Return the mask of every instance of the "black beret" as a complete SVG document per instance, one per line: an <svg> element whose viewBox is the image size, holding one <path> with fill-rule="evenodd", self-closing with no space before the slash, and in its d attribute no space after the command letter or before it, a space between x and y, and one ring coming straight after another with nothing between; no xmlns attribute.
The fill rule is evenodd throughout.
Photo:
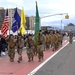
<svg viewBox="0 0 75 75"><path fill-rule="evenodd" d="M13 34L10 34L10 36L13 36Z"/></svg>
<svg viewBox="0 0 75 75"><path fill-rule="evenodd" d="M30 36L32 36L32 34L27 35Z"/></svg>
<svg viewBox="0 0 75 75"><path fill-rule="evenodd" d="M42 30L39 30L39 32L42 32Z"/></svg>
<svg viewBox="0 0 75 75"><path fill-rule="evenodd" d="M18 32L18 36L21 36L20 32L19 34Z"/></svg>

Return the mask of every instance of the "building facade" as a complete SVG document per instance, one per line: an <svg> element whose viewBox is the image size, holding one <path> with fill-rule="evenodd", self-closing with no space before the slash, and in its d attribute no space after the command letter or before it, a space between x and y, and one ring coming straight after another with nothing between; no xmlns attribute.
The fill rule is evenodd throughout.
<svg viewBox="0 0 75 75"><path fill-rule="evenodd" d="M0 7L0 30L2 25L2 24L4 20L5 15L5 11L3 7Z"/></svg>
<svg viewBox="0 0 75 75"><path fill-rule="evenodd" d="M26 16L26 23L25 28L28 30L34 30L35 28L35 16L27 16L26 14L25 18ZM14 17L15 9L15 8L11 8L9 9L8 10L9 22L9 29L11 30L12 25ZM2 25L2 23L3 23L6 11L7 10L1 7L0 10L0 29ZM17 10L20 16L21 16L21 9L18 9L17 7Z"/></svg>
<svg viewBox="0 0 75 75"><path fill-rule="evenodd" d="M54 27L50 26L41 26L41 30L45 31L48 30L54 30Z"/></svg>
<svg viewBox="0 0 75 75"><path fill-rule="evenodd" d="M30 16L29 18L29 15L26 19L26 25L29 31L30 30L35 30L35 16ZM40 30L41 28L39 24Z"/></svg>
<svg viewBox="0 0 75 75"><path fill-rule="evenodd" d="M75 24L74 26L71 22L69 25L65 26L64 27L64 31L75 31Z"/></svg>
<svg viewBox="0 0 75 75"><path fill-rule="evenodd" d="M35 16L31 16L30 18L29 16L29 26L30 24L29 28L30 30L34 30L35 22Z"/></svg>
<svg viewBox="0 0 75 75"><path fill-rule="evenodd" d="M29 30L30 26L29 22L29 18L30 17L26 16L26 26L27 28L25 29Z"/></svg>

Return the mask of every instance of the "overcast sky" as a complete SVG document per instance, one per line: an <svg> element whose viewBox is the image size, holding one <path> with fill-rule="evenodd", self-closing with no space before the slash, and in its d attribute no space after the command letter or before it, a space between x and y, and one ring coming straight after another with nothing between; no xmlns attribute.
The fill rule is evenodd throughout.
<svg viewBox="0 0 75 75"><path fill-rule="evenodd" d="M67 20L66 20L64 16L67 15L65 14L63 16L59 15L57 16L53 16L41 19L41 25L52 25L58 27L62 27L60 26L61 24L61 18L62 20L62 24L63 26L66 25L71 22L75 24L75 0L37 0L38 6L39 13L40 17L46 16L52 14L68 13L68 14L70 18ZM35 2L36 0L0 0L0 7L9 8L13 8L17 7L21 9L22 9L23 6L24 8L26 16L27 15L31 16L35 15Z"/></svg>

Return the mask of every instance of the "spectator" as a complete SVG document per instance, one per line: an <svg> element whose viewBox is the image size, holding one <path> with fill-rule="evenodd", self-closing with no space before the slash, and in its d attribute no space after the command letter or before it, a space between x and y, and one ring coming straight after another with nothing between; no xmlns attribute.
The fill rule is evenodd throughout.
<svg viewBox="0 0 75 75"><path fill-rule="evenodd" d="M2 42L2 55L6 55L5 52L5 48L7 47L7 43L5 39L6 38L1 38Z"/></svg>
<svg viewBox="0 0 75 75"><path fill-rule="evenodd" d="M2 39L0 34L0 55L1 57L2 45Z"/></svg>

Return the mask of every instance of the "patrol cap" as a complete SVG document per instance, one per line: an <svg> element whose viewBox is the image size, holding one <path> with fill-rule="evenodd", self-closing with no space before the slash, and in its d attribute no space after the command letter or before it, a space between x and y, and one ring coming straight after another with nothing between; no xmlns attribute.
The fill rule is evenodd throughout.
<svg viewBox="0 0 75 75"><path fill-rule="evenodd" d="M30 36L32 36L32 34L27 35Z"/></svg>
<svg viewBox="0 0 75 75"><path fill-rule="evenodd" d="M18 32L18 36L21 36L20 32L19 34Z"/></svg>
<svg viewBox="0 0 75 75"><path fill-rule="evenodd" d="M39 32L42 32L42 30L39 30Z"/></svg>
<svg viewBox="0 0 75 75"><path fill-rule="evenodd" d="M10 36L13 36L13 34L10 34Z"/></svg>

